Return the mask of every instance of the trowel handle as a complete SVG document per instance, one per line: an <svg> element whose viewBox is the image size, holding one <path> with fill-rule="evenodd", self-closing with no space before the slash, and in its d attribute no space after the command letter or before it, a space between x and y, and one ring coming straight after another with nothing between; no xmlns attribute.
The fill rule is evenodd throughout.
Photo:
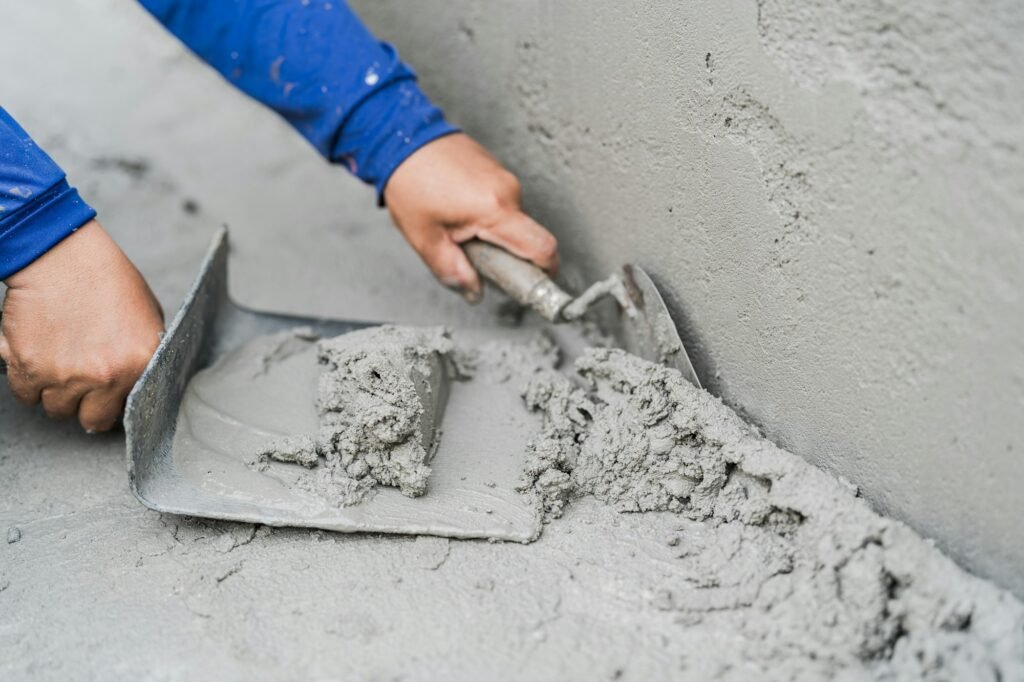
<svg viewBox="0 0 1024 682"><path fill-rule="evenodd" d="M462 245L473 266L486 278L495 284L516 301L532 308L549 321L558 321L562 310L573 298L554 283L546 273L535 265L512 254L497 246L478 240L473 240Z"/></svg>

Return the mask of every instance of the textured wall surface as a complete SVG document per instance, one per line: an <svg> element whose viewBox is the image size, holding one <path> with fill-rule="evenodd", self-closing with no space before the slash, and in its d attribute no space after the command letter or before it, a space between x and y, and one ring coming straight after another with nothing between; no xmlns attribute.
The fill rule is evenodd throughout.
<svg viewBox="0 0 1024 682"><path fill-rule="evenodd" d="M578 285L629 259L647 267L666 290L706 386L761 425L774 440L856 483L876 507L909 522L968 566L1024 595L1024 503L1019 492L1024 475L1024 304L1024 126L1024 7L1014 2L859 2L753 0L625 3L608 0L418 0L356 0L355 5L380 34L396 43L452 118L489 146L523 178L528 207L561 237L568 283Z"/></svg>

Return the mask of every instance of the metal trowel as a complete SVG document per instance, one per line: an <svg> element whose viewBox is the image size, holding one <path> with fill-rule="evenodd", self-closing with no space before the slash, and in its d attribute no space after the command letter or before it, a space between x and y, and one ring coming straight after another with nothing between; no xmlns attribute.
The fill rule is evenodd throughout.
<svg viewBox="0 0 1024 682"><path fill-rule="evenodd" d="M352 507L339 507L287 482L297 466L283 463L276 478L220 451L206 436L213 431L229 434L234 445L272 429L273 409L260 415L191 416L182 401L190 381L201 369L230 360L238 348L277 332L304 327L309 338L334 336L375 325L371 323L303 317L250 310L233 302L227 291L228 235L225 229L217 234L188 295L127 402L125 418L129 480L132 491L145 506L161 512L282 526L314 527L338 531L419 534L527 542L541 534L541 518L531 500L515 490L521 474L526 443L539 430L539 418L523 410L517 382L480 379L452 382L426 495L411 499L390 488L380 488L370 499ZM627 348L647 358L675 366L696 384L697 380L665 305L650 279L637 267L627 268L577 301L556 287L542 271L488 244L470 243L465 249L481 272L517 300L537 310L548 320L566 321L606 292L621 301ZM316 367L295 366L289 390L258 397L257 403L284 407L315 402ZM457 338L472 345L492 340L507 341L521 335L525 343L536 330L499 328L494 330L454 330Z"/></svg>
<svg viewBox="0 0 1024 682"><path fill-rule="evenodd" d="M519 303L532 309L550 322L569 322L580 318L599 300L610 297L618 303L621 313L619 317L623 344L627 350L647 360L675 368L691 383L700 388L700 382L662 296L648 274L639 266L627 264L608 278L593 285L577 298L562 290L542 269L496 246L474 239L463 248L478 271Z"/></svg>

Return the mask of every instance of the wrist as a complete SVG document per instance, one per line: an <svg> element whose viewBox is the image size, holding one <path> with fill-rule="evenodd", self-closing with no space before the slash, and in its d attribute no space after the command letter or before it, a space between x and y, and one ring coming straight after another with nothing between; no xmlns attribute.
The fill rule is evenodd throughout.
<svg viewBox="0 0 1024 682"><path fill-rule="evenodd" d="M82 200L75 188L69 186L66 180L61 180L13 215L0 221L0 278L10 285L15 275L28 267L78 229L94 219L96 212Z"/></svg>
<svg viewBox="0 0 1024 682"><path fill-rule="evenodd" d="M5 282L9 289L30 289L42 286L59 286L62 282L78 280L81 276L83 269L102 261L105 252L116 246L96 220L91 220L74 230L23 268L9 276Z"/></svg>
<svg viewBox="0 0 1024 682"><path fill-rule="evenodd" d="M460 131L444 118L443 112L430 101L411 77L396 80L367 97L353 110L344 126L345 131L330 153L331 161L345 166L356 176L375 187L380 205L385 205L385 189L393 173L411 154L440 138Z"/></svg>

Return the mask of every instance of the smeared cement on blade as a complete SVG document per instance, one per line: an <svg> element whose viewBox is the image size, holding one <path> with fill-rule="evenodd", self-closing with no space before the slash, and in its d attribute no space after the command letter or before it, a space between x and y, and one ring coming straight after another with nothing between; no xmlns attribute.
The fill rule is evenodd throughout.
<svg viewBox="0 0 1024 682"><path fill-rule="evenodd" d="M222 358L216 365L197 374L189 385L180 412L173 450L175 466L197 486L271 512L274 524L307 525L344 531L421 533L455 537L531 541L541 532L536 503L514 491L521 472L526 443L540 422L522 408L518 383L500 371L479 371L473 381L448 381L448 395L434 448L434 433L424 442L418 414L405 413L404 425L390 435L373 434L373 424L386 430L403 419L380 418L389 396L372 394L381 381L397 380L402 371L378 362L361 368L382 377L363 386L365 397L344 414L342 401L321 403L330 423L325 432L316 396L338 389L336 364L325 373L320 357L359 364L376 344L379 349L400 340L408 360L426 360L449 342L436 331L400 330L385 327L320 345L301 330L257 339ZM422 485L423 497L412 499L395 488L373 486L379 480L400 485L405 474L426 462L428 449L435 453L427 469L420 469L405 479L407 493ZM323 486L323 477L340 472L353 482L355 499L344 499L337 487ZM399 457L409 464L405 473L393 466ZM419 356L411 349L418 344L430 351ZM389 439L395 447L385 452L381 445ZM407 378L425 373L408 368Z"/></svg>

